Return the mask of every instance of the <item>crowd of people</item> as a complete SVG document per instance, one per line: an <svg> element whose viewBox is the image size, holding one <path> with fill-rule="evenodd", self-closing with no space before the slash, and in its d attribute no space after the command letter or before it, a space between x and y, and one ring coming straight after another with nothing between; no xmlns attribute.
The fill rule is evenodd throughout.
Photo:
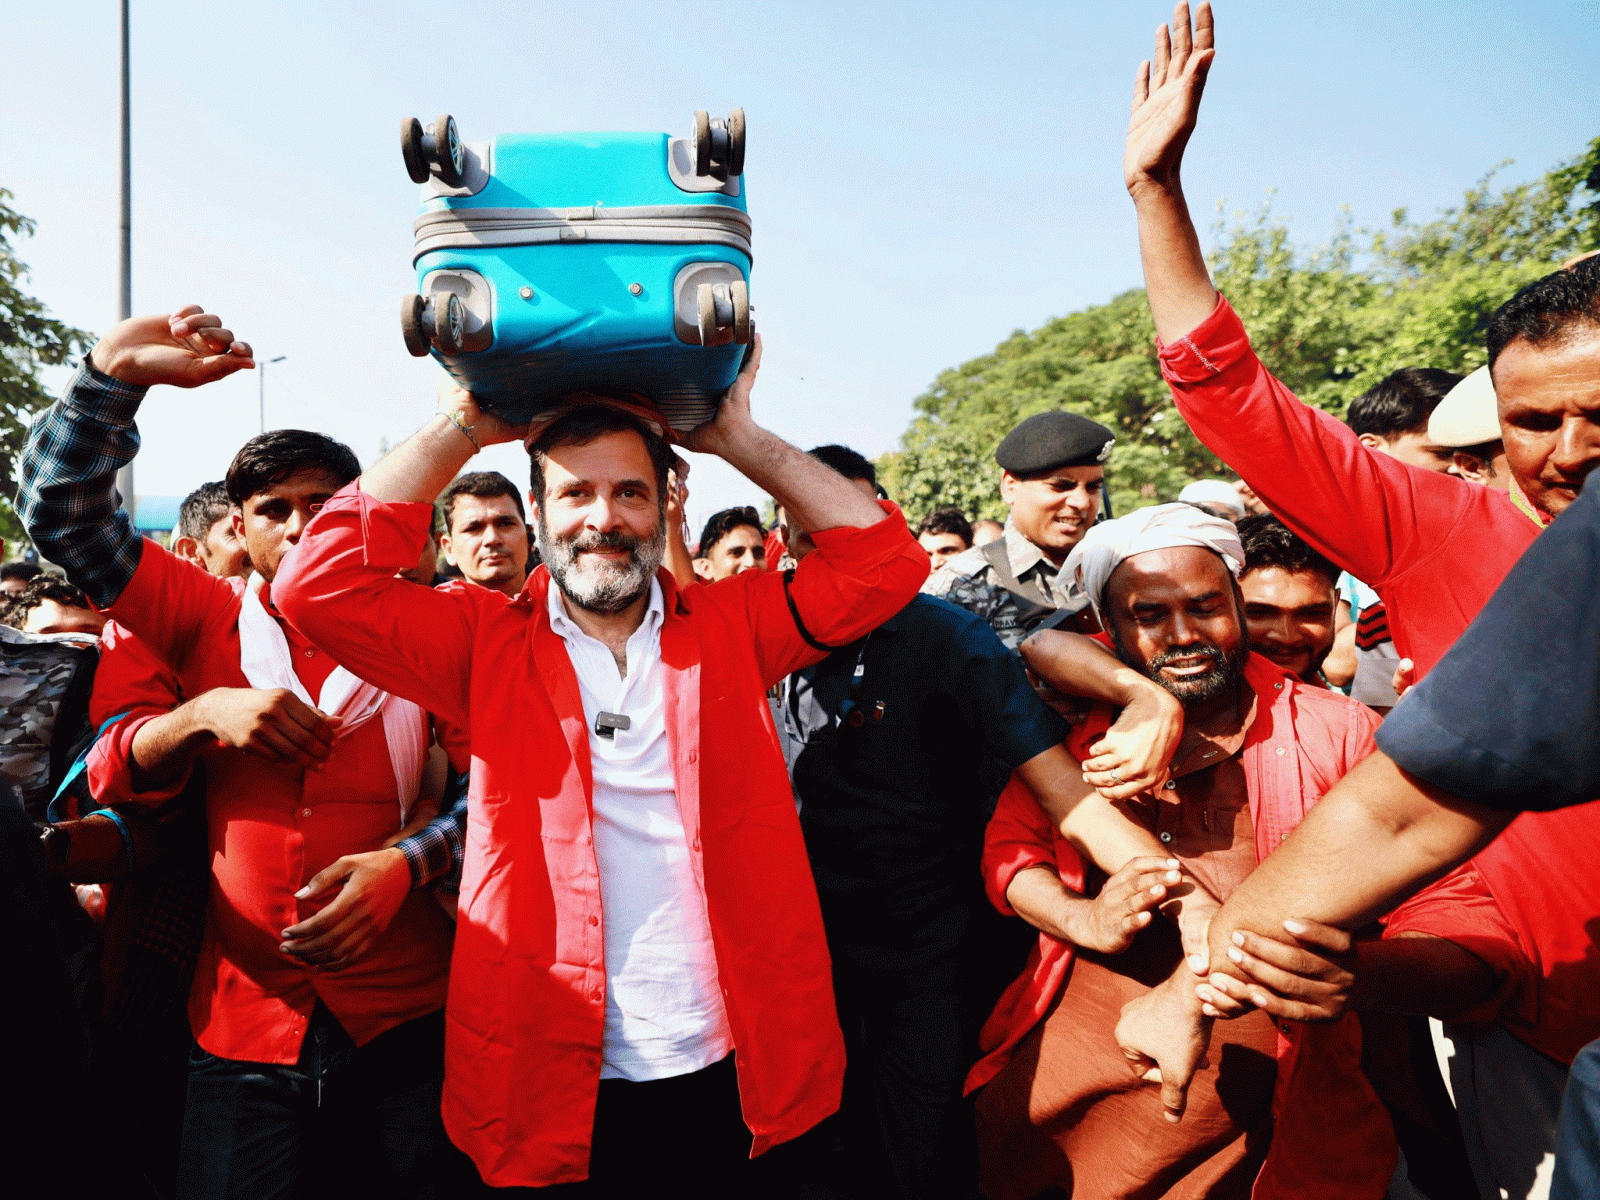
<svg viewBox="0 0 1600 1200"><path fill-rule="evenodd" d="M101 339L28 437L16 507L45 563L0 566L6 738L0 740L0 847L20 961L4 999L17 1039L8 1130L41 1194L199 1198L394 1195L937 1197L1571 1198L1600 1195L1600 887L1589 867L1600 848L1599 497L1582 491L1600 456L1600 257L1564 264L1502 303L1487 325L1486 366L1468 376L1406 362L1335 417L1300 403L1253 353L1242 317L1213 289L1183 197L1180 168L1215 48L1210 7L1180 5L1138 77L1124 163L1164 374L1183 419L1237 478L1195 481L1173 499L1112 518L1103 492L1115 431L1064 409L1028 416L993 449L1004 524L940 506L909 525L868 458L840 444L799 452L756 420L760 340L711 422L674 436L634 398L583 395L514 426L446 380L434 419L366 472L346 445L311 430L263 432L183 503L168 546L137 536L113 483L139 447L135 418L150 386L199 387L254 365L249 345L200 307L121 322ZM773 505L718 511L693 540L678 444L734 465ZM465 466L486 445L524 443L530 486Z"/></svg>

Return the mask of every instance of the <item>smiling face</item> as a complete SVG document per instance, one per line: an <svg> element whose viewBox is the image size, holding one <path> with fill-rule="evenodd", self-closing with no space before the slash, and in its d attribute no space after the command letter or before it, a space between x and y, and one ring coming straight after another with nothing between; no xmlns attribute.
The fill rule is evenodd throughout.
<svg viewBox="0 0 1600 1200"><path fill-rule="evenodd" d="M1010 508L1011 522L1020 533L1058 567L1093 523L1099 507L1104 480L1103 466L1061 467L1024 479L1003 471L1001 482L1002 498Z"/></svg>
<svg viewBox="0 0 1600 1200"><path fill-rule="evenodd" d="M235 534L243 543L254 568L268 583L274 578L284 554L299 541L306 525L343 484L336 477L320 468L297 472L276 484L271 484L247 498L241 508L230 515Z"/></svg>
<svg viewBox="0 0 1600 1200"><path fill-rule="evenodd" d="M1188 708L1236 696L1248 653L1232 576L1219 556L1201 547L1187 546L1144 551L1125 559L1112 574L1106 585L1103 610L1120 658L1165 688Z"/></svg>
<svg viewBox="0 0 1600 1200"><path fill-rule="evenodd" d="M1334 644L1337 597L1333 582L1318 571L1288 571L1281 567L1267 567L1246 572L1239 580L1250 649L1302 680L1312 681Z"/></svg>
<svg viewBox="0 0 1600 1200"><path fill-rule="evenodd" d="M449 516L449 528L440 538L440 550L470 582L515 596L526 580L529 549L527 527L513 497L506 495L487 497L459 494L453 498Z"/></svg>
<svg viewBox="0 0 1600 1200"><path fill-rule="evenodd" d="M664 500L645 441L636 432L606 432L583 444L563 444L550 448L544 455L544 494L536 508L540 545L547 568L568 602L597 613L618 614L646 594L665 554Z"/></svg>
<svg viewBox="0 0 1600 1200"><path fill-rule="evenodd" d="M1556 516L1575 500L1588 473L1600 464L1600 329L1590 326L1553 345L1536 347L1522 339L1505 345L1492 369L1507 463L1518 486L1537 509Z"/></svg>
<svg viewBox="0 0 1600 1200"><path fill-rule="evenodd" d="M709 569L709 580L714 581L728 578L749 570L765 568L765 535L750 525L739 525L734 527L703 554Z"/></svg>

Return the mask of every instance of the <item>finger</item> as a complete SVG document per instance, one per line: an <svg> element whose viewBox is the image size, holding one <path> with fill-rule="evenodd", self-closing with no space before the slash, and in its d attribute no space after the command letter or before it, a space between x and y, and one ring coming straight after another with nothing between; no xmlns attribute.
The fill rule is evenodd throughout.
<svg viewBox="0 0 1600 1200"><path fill-rule="evenodd" d="M1338 954L1348 952L1352 943L1351 935L1346 931L1333 926L1301 918L1288 918L1283 923L1284 929L1302 943L1318 946Z"/></svg>
<svg viewBox="0 0 1600 1200"><path fill-rule="evenodd" d="M320 754L313 749L319 743L309 742L304 731L296 732L280 719L276 720L269 714L250 740L266 746L282 761L305 767L317 766L327 758L325 753Z"/></svg>
<svg viewBox="0 0 1600 1200"><path fill-rule="evenodd" d="M1349 974L1342 966L1321 955L1281 942L1252 935L1235 941L1229 952L1229 960L1244 964L1234 957L1234 952L1278 970L1308 979L1324 982Z"/></svg>
<svg viewBox="0 0 1600 1200"><path fill-rule="evenodd" d="M186 337L191 330L187 322L190 317L204 313L202 306L190 304L183 307L169 316L169 330L175 338Z"/></svg>
<svg viewBox="0 0 1600 1200"><path fill-rule="evenodd" d="M240 358L253 359L253 350L249 343L240 341L235 341L228 349L228 353Z"/></svg>
<svg viewBox="0 0 1600 1200"><path fill-rule="evenodd" d="M245 752L270 761L306 766L312 764L308 758L283 736L269 726L260 726L240 746Z"/></svg>
<svg viewBox="0 0 1600 1200"><path fill-rule="evenodd" d="M1322 1008L1335 998L1339 990L1335 985L1280 969L1235 949L1230 952L1230 960L1250 977L1256 986L1249 987L1247 994L1252 1003L1265 1007L1264 997L1306 1002ZM1241 956L1235 959L1235 952Z"/></svg>
<svg viewBox="0 0 1600 1200"><path fill-rule="evenodd" d="M1187 1097L1188 1073L1183 1073L1181 1079L1178 1072L1169 1069L1162 1072L1161 1081L1161 1097L1165 1119L1173 1124L1181 1121L1186 1107Z"/></svg>
<svg viewBox="0 0 1600 1200"><path fill-rule="evenodd" d="M753 350L748 361L741 370L741 375L747 375L752 383L758 372L762 356L763 346L762 339L759 333L752 333L752 340Z"/></svg>
<svg viewBox="0 0 1600 1200"><path fill-rule="evenodd" d="M1149 99L1151 62L1144 59L1136 70L1135 84L1133 94L1132 109L1135 113Z"/></svg>
<svg viewBox="0 0 1600 1200"><path fill-rule="evenodd" d="M1140 1052L1124 1048L1124 1054L1133 1075L1140 1078L1146 1078L1151 1071L1158 1071L1157 1065L1154 1060Z"/></svg>
<svg viewBox="0 0 1600 1200"><path fill-rule="evenodd" d="M1152 875L1163 880L1166 875L1179 871L1181 865L1178 859L1167 857L1147 856L1135 857L1127 861L1111 878L1115 880L1120 878L1135 879L1145 875Z"/></svg>
<svg viewBox="0 0 1600 1200"><path fill-rule="evenodd" d="M198 359L189 373L188 386L195 386L216 381L243 369L253 369L254 365L253 361L228 354L220 354Z"/></svg>
<svg viewBox="0 0 1600 1200"><path fill-rule="evenodd" d="M1195 28L1194 47L1197 53L1214 53L1214 20L1211 5L1203 0L1196 8L1194 23Z"/></svg>
<svg viewBox="0 0 1600 1200"><path fill-rule="evenodd" d="M286 730L292 729L331 749L336 739L339 719L329 716L307 704L291 693L285 693L282 704L277 712L285 719L283 723Z"/></svg>
<svg viewBox="0 0 1600 1200"><path fill-rule="evenodd" d="M294 894L296 899L303 900L316 896L349 878L355 869L346 856L319 872Z"/></svg>
<svg viewBox="0 0 1600 1200"><path fill-rule="evenodd" d="M1206 984L1202 984L1196 988L1196 995L1202 1002L1203 1010L1207 1016L1228 1020L1234 1019L1252 1011L1252 1007L1240 1001L1236 1001L1219 990Z"/></svg>
<svg viewBox="0 0 1600 1200"><path fill-rule="evenodd" d="M1171 53L1170 33L1168 27L1164 24L1157 29L1151 64L1151 90L1158 90L1166 82Z"/></svg>
<svg viewBox="0 0 1600 1200"><path fill-rule="evenodd" d="M1181 0L1175 7L1172 20L1172 71L1180 74L1191 51L1192 43L1189 8L1186 0Z"/></svg>

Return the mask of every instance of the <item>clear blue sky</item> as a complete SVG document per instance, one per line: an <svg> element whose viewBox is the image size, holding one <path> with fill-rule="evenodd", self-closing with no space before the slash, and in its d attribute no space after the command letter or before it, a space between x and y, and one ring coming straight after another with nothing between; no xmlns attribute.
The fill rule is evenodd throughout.
<svg viewBox="0 0 1600 1200"><path fill-rule="evenodd" d="M872 456L895 446L916 397L942 369L984 352L1010 332L1103 300L1139 282L1133 223L1118 171L1131 77L1166 9L1159 3L676 3L226 4L187 10L134 0L134 309L160 312L193 300L217 311L264 356L288 355L267 374L268 425L318 428L350 442L365 463L418 426L433 408L433 364L406 355L397 329L398 296L412 289L410 254L416 198L396 148L399 118L453 112L469 141L510 130L656 129L685 132L693 109L746 107L751 130L747 177L756 248L752 292L767 347L756 412L770 427L803 446L841 440ZM1345 204L1361 224L1380 224L1399 205L1423 215L1452 202L1491 165L1511 157L1506 182L1532 177L1579 152L1600 129L1600 3L1293 3L1223 0L1217 6L1219 52L1186 176L1194 209L1255 207L1270 188L1301 241L1321 240ZM0 183L40 228L21 248L36 293L65 321L102 331L116 318L118 7L107 0L7 6ZM145 405L138 491L177 494L220 474L237 446L256 431L257 377L245 374L193 394L160 389ZM761 498L725 466L700 460L691 479L694 525L716 508ZM478 460L525 479L525 460L502 448Z"/></svg>

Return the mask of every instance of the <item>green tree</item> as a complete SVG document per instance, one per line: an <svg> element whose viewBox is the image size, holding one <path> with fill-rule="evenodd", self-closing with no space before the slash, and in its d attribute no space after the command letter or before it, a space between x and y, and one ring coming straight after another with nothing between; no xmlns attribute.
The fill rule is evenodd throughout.
<svg viewBox="0 0 1600 1200"><path fill-rule="evenodd" d="M1298 246L1267 204L1215 227L1210 265L1216 284L1240 313L1262 360L1305 401L1341 415L1350 400L1399 366L1426 365L1465 371L1482 364L1486 323L1499 303L1573 254L1600 247L1600 143L1597 137L1584 154L1529 183L1495 191L1492 171L1466 192L1462 203L1421 224L1399 209L1385 230L1355 230L1347 214L1326 244L1310 249ZM915 415L898 448L879 461L885 485L917 517L940 504L955 504L971 515L1004 518L992 448L1020 420L1039 411L1067 407L1108 425L1118 436L1107 469L1115 511L1173 498L1192 479L1228 474L1183 424L1159 375L1144 293L1135 289L1029 332L1016 331L991 353L944 371L914 403Z"/></svg>
<svg viewBox="0 0 1600 1200"><path fill-rule="evenodd" d="M52 402L39 380L41 369L64 364L93 345L93 336L49 317L49 309L22 289L28 278L28 267L15 256L14 241L33 234L35 222L11 208L12 193L0 187L0 532L13 552L27 540L10 502L15 494L17 464L32 416Z"/></svg>

